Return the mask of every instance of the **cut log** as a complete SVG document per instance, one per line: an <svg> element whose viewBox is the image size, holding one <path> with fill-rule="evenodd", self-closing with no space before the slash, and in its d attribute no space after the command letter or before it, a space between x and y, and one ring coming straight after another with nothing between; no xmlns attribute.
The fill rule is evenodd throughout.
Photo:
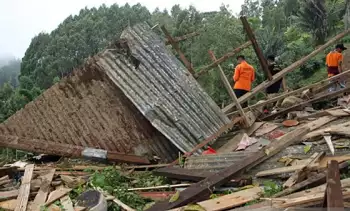
<svg viewBox="0 0 350 211"><path fill-rule="evenodd" d="M297 140L304 136L309 130L308 128L300 128L302 129L295 130L283 136L278 142L274 142L267 146L265 152L260 151L251 155L247 157L239 163L236 163L219 172L213 174L200 182L192 185L180 193L179 199L174 202L159 202L157 203L149 209L150 211L167 210L186 205L189 203L196 202L196 200L199 200L199 196L203 197L205 196L209 196L213 188L217 188L228 182L230 180L238 173L245 170L250 167L251 168L257 165L276 154L283 149L284 149L292 144Z"/></svg>
<svg viewBox="0 0 350 211"><path fill-rule="evenodd" d="M296 62L281 71L273 76L273 79L270 81L265 81L256 87L250 92L239 98L240 103L242 103L246 102L253 96L259 92L262 91L276 82L281 79L288 73L296 69L318 54L326 49L330 46L350 33L350 28L334 37L326 43L308 55ZM234 104L230 104L223 109L224 112L227 113L231 112L235 105Z"/></svg>
<svg viewBox="0 0 350 211"><path fill-rule="evenodd" d="M230 194L222 196L218 198L200 202L197 204L199 205L206 210L211 211L218 211L225 210L242 205L249 202L257 199L260 198L260 195L262 192L261 188L257 187L240 191ZM185 210L186 206L180 208L169 210L170 211L180 211Z"/></svg>
<svg viewBox="0 0 350 211"><path fill-rule="evenodd" d="M198 71L197 72L194 76L196 78L197 78L202 75L203 75L215 67L219 64L220 64L230 58L234 56L241 51L246 48L250 46L252 44L249 40L249 42L247 42L235 49L221 57L211 64L205 67Z"/></svg>
<svg viewBox="0 0 350 211"><path fill-rule="evenodd" d="M263 118L264 121L269 120L271 120L279 116L284 115L294 110L300 109L310 104L318 102L322 100L327 99L328 100L333 99L341 95L346 92L348 92L350 91L350 87L348 87L335 92L329 93L316 97L310 100L293 106L285 109L273 114L267 116Z"/></svg>
<svg viewBox="0 0 350 211"><path fill-rule="evenodd" d="M29 197L30 193L30 184L32 177L34 168L34 164L30 164L26 166L20 189L18 195L17 200L17 204L15 210L16 211L26 211Z"/></svg>

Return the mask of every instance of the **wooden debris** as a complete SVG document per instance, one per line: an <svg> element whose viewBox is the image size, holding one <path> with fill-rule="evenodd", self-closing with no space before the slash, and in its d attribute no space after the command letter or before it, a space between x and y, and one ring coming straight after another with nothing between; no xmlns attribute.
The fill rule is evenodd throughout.
<svg viewBox="0 0 350 211"><path fill-rule="evenodd" d="M246 17L242 16L240 18L242 22L244 28L248 37L252 43L253 47L258 58L259 62L266 77L271 81L272 79L272 75L268 67L267 61L266 60L257 42L254 34L252 30Z"/></svg>
<svg viewBox="0 0 350 211"><path fill-rule="evenodd" d="M173 41L177 43L184 40L200 35L200 33L196 32L191 32L193 33L186 34L182 36L173 38ZM167 45L171 45L171 42L168 40L166 40L165 43Z"/></svg>
<svg viewBox="0 0 350 211"><path fill-rule="evenodd" d="M47 197L49 193L50 185L51 183L55 173L55 169L51 169L47 174L43 176L42 181L42 185L41 183L40 189L34 200L33 205L32 205L34 210L39 209L46 201Z"/></svg>
<svg viewBox="0 0 350 211"><path fill-rule="evenodd" d="M270 123L266 123L262 126L257 130L256 129L255 136L260 137L258 136L262 136L268 133L273 131L274 130L278 128L279 127L275 124Z"/></svg>
<svg viewBox="0 0 350 211"><path fill-rule="evenodd" d="M166 26L162 25L161 28L167 39L178 54L181 60L184 64L190 73L193 74L195 73L193 69L192 65L187 59L183 53L180 49L179 45L178 44L171 35L165 27Z"/></svg>
<svg viewBox="0 0 350 211"><path fill-rule="evenodd" d="M327 172L327 187L325 193L324 207L326 207L331 208L327 210L330 210L343 208L344 209L343 197L341 184L340 179L340 175L338 163L338 162L333 160L329 162Z"/></svg>
<svg viewBox="0 0 350 211"><path fill-rule="evenodd" d="M225 144L217 150L217 153L227 153L235 151L237 149L238 145L242 139L244 135L244 132L240 132L236 135Z"/></svg>
<svg viewBox="0 0 350 211"><path fill-rule="evenodd" d="M211 211L218 211L225 210L242 205L249 202L257 199L260 198L260 195L262 192L261 188L257 187L240 191L230 194L226 195L213 199L205 201L199 202L198 204L206 210ZM172 211L178 211L185 210L185 206L180 208L169 210Z"/></svg>
<svg viewBox="0 0 350 211"><path fill-rule="evenodd" d="M324 135L324 140L325 140L332 154L333 156L335 152L334 146L332 142L332 138L331 140L332 137L330 135L326 135L325 137Z"/></svg>
<svg viewBox="0 0 350 211"><path fill-rule="evenodd" d="M187 187L191 185L192 184L177 184L173 185L168 185L156 186L152 187L136 188L129 188L128 191L133 191L148 190L162 189L173 188Z"/></svg>
<svg viewBox="0 0 350 211"><path fill-rule="evenodd" d="M325 95L321 95L312 99L285 109L273 114L267 116L262 119L265 120L272 120L277 117L283 115L284 115L291 111L303 108L309 104L315 103L325 99L333 99L337 97L346 92L348 92L350 91L350 87L348 87L338 91L324 94Z"/></svg>
<svg viewBox="0 0 350 211"><path fill-rule="evenodd" d="M154 175L161 176L169 178L178 180L191 181L198 182L208 177L212 174L212 172L194 171L189 169L174 167L167 167L161 169L153 170L152 172ZM232 187L240 187L253 184L252 183L252 179L250 178L248 179L234 179L229 181L226 185Z"/></svg>
<svg viewBox="0 0 350 211"><path fill-rule="evenodd" d="M56 190L50 193L50 194L47 201L45 202L44 206L46 206L50 205L57 200L58 200L67 195L72 189L68 188L60 188Z"/></svg>
<svg viewBox="0 0 350 211"><path fill-rule="evenodd" d="M60 201L65 211L74 211L74 210L73 204L69 196L64 196L64 197L60 199Z"/></svg>
<svg viewBox="0 0 350 211"><path fill-rule="evenodd" d="M300 170L306 166L304 165L296 165L292 166L284 167L272 169L258 172L256 175L256 177L264 177L276 175L287 173L291 173ZM309 167L313 170L314 170L318 168L320 166L316 165L314 165Z"/></svg>
<svg viewBox="0 0 350 211"><path fill-rule="evenodd" d="M309 172L309 168L320 160L325 154L326 153L314 153L308 160L306 165L304 165L304 167L299 170L296 171L283 185L284 188L289 188L297 183L302 182L307 176Z"/></svg>
<svg viewBox="0 0 350 211"><path fill-rule="evenodd" d="M303 137L302 141L307 140L316 137L325 135L327 133L332 133L332 131L336 131L339 128L350 127L350 123L348 122L341 124L340 124L333 126L328 127L324 129L320 129L315 131L312 131L338 118L336 117L323 117L319 119L312 122L307 125L313 128L309 130L313 132L311 132Z"/></svg>
<svg viewBox="0 0 350 211"><path fill-rule="evenodd" d="M273 79L269 81L265 81L257 86L250 92L239 98L239 102L242 103L246 102L253 96L259 92L263 91L265 89L284 77L287 73L291 72L299 67L315 56L319 53L323 51L330 46L350 33L350 29L347 30L337 35L331 39L326 43L308 55L298 61L297 61L281 71L273 76ZM226 106L223 110L225 113L229 113L235 105L233 104L229 104L231 105Z"/></svg>
<svg viewBox="0 0 350 211"><path fill-rule="evenodd" d="M260 151L249 156L245 158L242 162L234 164L219 172L213 174L200 182L192 185L181 192L178 200L172 203L166 202L159 202L150 208L149 211L164 210L170 209L178 207L183 206L189 203L196 202L199 196L203 197L209 195L213 187L219 187L227 182L237 174L237 173L255 166L279 152L281 150L287 147L292 144L303 136L309 131L308 128L303 128L301 129L295 130L283 136L278 142L274 142L269 145L264 152Z"/></svg>
<svg viewBox="0 0 350 211"><path fill-rule="evenodd" d="M217 66L219 64L234 56L238 53L244 49L248 47L252 44L249 40L248 42L247 42L240 46L216 60L216 61L209 65L196 72L197 73L193 76L196 78L197 78L202 75L206 73L210 70Z"/></svg>
<svg viewBox="0 0 350 211"><path fill-rule="evenodd" d="M15 199L11 199L13 200L9 200L0 202L0 208L7 211L8 210L15 210L17 202L17 200Z"/></svg>
<svg viewBox="0 0 350 211"><path fill-rule="evenodd" d="M30 184L32 177L34 168L34 164L30 164L26 166L20 189L18 193L17 201L17 205L16 206L15 211L26 211L29 197L30 193Z"/></svg>

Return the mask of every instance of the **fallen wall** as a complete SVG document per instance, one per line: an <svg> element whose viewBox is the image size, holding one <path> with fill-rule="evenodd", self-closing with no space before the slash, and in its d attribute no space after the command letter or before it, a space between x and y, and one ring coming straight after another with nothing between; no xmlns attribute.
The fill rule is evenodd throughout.
<svg viewBox="0 0 350 211"><path fill-rule="evenodd" d="M90 60L82 69L77 70L69 77L64 79L46 91L34 101L26 105L25 108L19 111L0 125L0 135L12 135L22 137L87 147L97 148L124 153L139 155L156 155L166 160L173 160L177 155L178 150L160 133L147 120L124 95L119 88L114 85ZM0 142L0 146L7 147L5 143ZM35 148L28 148L28 151L36 151ZM50 152L55 151L55 149L50 149Z"/></svg>

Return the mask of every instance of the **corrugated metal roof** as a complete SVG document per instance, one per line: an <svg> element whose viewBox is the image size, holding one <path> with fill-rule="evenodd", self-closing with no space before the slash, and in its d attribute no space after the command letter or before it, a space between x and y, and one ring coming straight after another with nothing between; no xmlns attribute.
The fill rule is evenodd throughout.
<svg viewBox="0 0 350 211"><path fill-rule="evenodd" d="M150 124L148 120L144 117L123 93L101 70L94 64L94 60L90 60L82 69L76 71L70 76L62 80L47 90L35 100L27 105L0 125L0 135L11 135L31 139L38 139L58 143L95 148L124 153L139 155L157 155L163 159L170 161L177 157L178 149ZM27 151L42 152L39 149L28 147ZM59 152L59 149L49 149L48 152ZM16 148L16 144L7 147Z"/></svg>
<svg viewBox="0 0 350 211"><path fill-rule="evenodd" d="M230 122L215 103L204 91L197 82L181 63L177 59L174 55L169 52L164 43L157 35L153 33L148 25L144 24L140 24L128 29L123 32L121 38L126 40L128 47L112 49L104 51L97 59L97 63L107 74L110 78L124 93L150 122L156 128L161 132L176 146L183 152L189 151L196 145L206 138L218 131L222 126ZM129 50L131 50L131 54L139 61L139 64L133 64L130 57Z"/></svg>

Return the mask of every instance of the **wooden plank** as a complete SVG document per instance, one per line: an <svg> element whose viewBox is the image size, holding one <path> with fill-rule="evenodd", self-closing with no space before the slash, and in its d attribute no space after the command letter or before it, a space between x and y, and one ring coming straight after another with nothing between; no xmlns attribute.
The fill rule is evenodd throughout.
<svg viewBox="0 0 350 211"><path fill-rule="evenodd" d="M180 49L179 45L178 44L173 38L165 27L166 26L162 25L161 28L163 32L172 46L178 54L181 60L184 64L188 70L192 75L195 74L194 69L193 71L192 65L187 59L183 53Z"/></svg>
<svg viewBox="0 0 350 211"><path fill-rule="evenodd" d="M346 92L348 92L350 91L350 87L348 87L343 89L342 89L335 92L331 92L321 95L310 100L290 107L282 110L278 112L267 116L263 118L264 121L271 120L281 115L284 115L294 110L303 108L304 107L310 104L318 102L325 99L329 99L328 100L336 98L340 95Z"/></svg>
<svg viewBox="0 0 350 211"><path fill-rule="evenodd" d="M246 48L250 46L252 43L249 41L240 46L228 53L221 57L211 64L205 67L198 71L197 72L194 76L196 78L197 78L202 75L203 75L218 65L230 58L234 56L241 51Z"/></svg>
<svg viewBox="0 0 350 211"><path fill-rule="evenodd" d="M302 169L296 171L283 185L283 188L289 188L298 183L304 180L307 177L309 170L307 169L317 162L319 162L320 158L326 154L324 153L314 153L307 161L303 168L300 168Z"/></svg>
<svg viewBox="0 0 350 211"><path fill-rule="evenodd" d="M317 174L308 178L308 179L294 185L272 196L275 198L276 198L288 195L293 193L304 188L309 187L313 184L318 184L327 182L326 181L326 174L324 173L321 173Z"/></svg>
<svg viewBox="0 0 350 211"><path fill-rule="evenodd" d="M240 132L236 135L225 144L217 150L217 153L227 153L235 151L237 149L238 145L242 139L244 135L244 132Z"/></svg>
<svg viewBox="0 0 350 211"><path fill-rule="evenodd" d="M340 175L338 163L338 162L333 160L328 163L327 176L327 180L326 197L325 201L327 205L328 209L326 210L331 211L335 209L340 211L345 209L344 208L343 197L341 184L340 179Z"/></svg>
<svg viewBox="0 0 350 211"><path fill-rule="evenodd" d="M225 74L220 65L218 65L219 74L222 82L223 83L233 102L236 103L236 107L237 107L240 114L244 122L245 127L249 127L254 123L250 121L243 110L242 107L238 101L238 100ZM208 52L212 61L213 61L217 60L213 52L209 50Z"/></svg>
<svg viewBox="0 0 350 211"><path fill-rule="evenodd" d="M187 187L191 185L192 184L176 184L174 185L164 185L158 186L146 187L136 188L132 188L126 189L129 191L135 191L150 190L161 189L178 188Z"/></svg>
<svg viewBox="0 0 350 211"><path fill-rule="evenodd" d="M285 203L274 205L279 208L298 207L305 205L305 204L316 203L316 204L321 202L322 203L324 196L324 192L318 192L320 193L310 194L297 198L289 199L285 201ZM345 199L349 199L350 197L350 189L344 189L343 192L343 197L339 200Z"/></svg>
<svg viewBox="0 0 350 211"><path fill-rule="evenodd" d="M73 203L69 196L64 196L64 197L60 199L60 201L65 211L74 211Z"/></svg>
<svg viewBox="0 0 350 211"><path fill-rule="evenodd" d="M286 98L286 97L299 95L301 93L306 90L311 89L315 87L325 85L323 84L328 84L330 81L338 79L343 77L349 74L350 73L350 69L346 71L341 73L331 78L328 78L319 82L303 87L300 88L296 90L284 93L282 93L282 94L257 104L251 105L249 107L245 108L244 109L245 112L261 107L265 106L269 104L273 103ZM238 110L234 112L228 113L229 116L236 115L238 114Z"/></svg>
<svg viewBox="0 0 350 211"><path fill-rule="evenodd" d="M40 187L39 191L35 198L32 207L33 205L33 210L35 210L40 209L40 208L46 201L49 191L51 183L53 179L55 173L55 169L51 169L47 174L42 177L42 183Z"/></svg>
<svg viewBox="0 0 350 211"><path fill-rule="evenodd" d="M11 191L1 191L0 194L0 201L3 201L16 198L18 196L19 192L18 190L13 190Z"/></svg>
<svg viewBox="0 0 350 211"><path fill-rule="evenodd" d="M57 200L58 200L67 195L72 189L68 188L62 188L58 189L50 193L50 194L47 201L45 202L44 206L48 206L50 205Z"/></svg>
<svg viewBox="0 0 350 211"><path fill-rule="evenodd" d="M15 199L11 199L13 200L9 200L0 202L0 207L2 210L11 211L15 209L16 208L17 200Z"/></svg>
<svg viewBox="0 0 350 211"><path fill-rule="evenodd" d="M246 102L253 96L259 92L263 91L265 89L284 77L287 73L291 72L307 62L309 60L321 52L322 52L339 40L346 36L346 35L350 33L350 29L349 29L337 35L308 55L297 61L281 71L274 75L272 80L270 81L265 81L257 86L250 92L239 98L239 102L242 103ZM227 113L231 112L235 105L231 104L227 106L223 109L223 113Z"/></svg>
<svg viewBox="0 0 350 211"><path fill-rule="evenodd" d="M206 210L214 211L218 211L225 210L245 204L249 202L257 199L260 198L260 195L262 192L261 188L257 187L240 191L230 194L226 195L213 199L200 202L198 204ZM183 207L182 207L170 210L168 211L180 211L185 210L186 206L185 206Z"/></svg>
<svg viewBox="0 0 350 211"><path fill-rule="evenodd" d="M168 168L164 168L151 171L154 175L161 176L169 178L178 180L191 181L198 182L208 177L212 174L212 172L198 171L194 171L190 169L181 168L175 167L166 167ZM244 179L234 179L230 180L228 183L224 184L231 187L240 187L253 184L252 183L252 179L251 178L247 179L243 178Z"/></svg>
<svg viewBox="0 0 350 211"><path fill-rule="evenodd" d="M328 135L324 136L324 138L325 142L326 140L327 145L330 150L333 156L335 154L335 150L334 146L332 142L332 138L331 140L332 136L331 135Z"/></svg>
<svg viewBox="0 0 350 211"><path fill-rule="evenodd" d="M199 35L201 34L197 32L194 32L181 36L173 38L174 42L179 43L181 41L194 37ZM171 45L171 42L168 40L166 40L165 43L167 45Z"/></svg>
<svg viewBox="0 0 350 211"><path fill-rule="evenodd" d="M269 176L278 175L286 173L291 173L300 170L306 166L304 165L293 165L295 166L290 166L278 168L267 170L261 171L256 174L256 177L265 177ZM314 165L309 167L312 169L314 169L313 170L318 168L318 165Z"/></svg>
<svg viewBox="0 0 350 211"><path fill-rule="evenodd" d="M179 199L172 203L168 202L158 202L148 210L150 211L167 210L186 205L189 203L195 202L200 199L198 196L204 197L205 196L209 196L213 188L217 188L228 182L230 180L238 173L243 171L250 167L253 167L257 165L276 154L281 150L289 146L306 134L310 130L307 128L302 128L290 132L285 135L277 142L273 142L268 146L267 146L265 151L259 151L247 157L239 163L236 163L219 172L214 173L209 177L197 183L190 186L180 193Z"/></svg>
<svg viewBox="0 0 350 211"><path fill-rule="evenodd" d="M25 169L24 176L23 176L20 188L17 199L17 204L15 210L16 211L26 211L29 197L30 193L30 184L32 177L34 168L34 164L28 164Z"/></svg>
<svg viewBox="0 0 350 211"><path fill-rule="evenodd" d="M348 122L344 122L346 123L335 125L333 125L326 128L313 131L303 137L302 140L303 141L316 137L325 135L325 133L330 133L334 130L335 131L339 128L350 127L350 123ZM333 121L338 118L336 117L323 117L318 120L314 121L313 121L312 125L310 122L309 126L313 127L313 129L320 125L322 126L330 122L329 120Z"/></svg>
<svg viewBox="0 0 350 211"><path fill-rule="evenodd" d="M258 58L259 62L266 77L271 81L272 79L272 75L268 67L267 61L264 56L257 42L254 34L246 18L246 17L243 16L239 18L242 20L243 28L244 28L248 36L248 37L252 43L253 47Z"/></svg>

